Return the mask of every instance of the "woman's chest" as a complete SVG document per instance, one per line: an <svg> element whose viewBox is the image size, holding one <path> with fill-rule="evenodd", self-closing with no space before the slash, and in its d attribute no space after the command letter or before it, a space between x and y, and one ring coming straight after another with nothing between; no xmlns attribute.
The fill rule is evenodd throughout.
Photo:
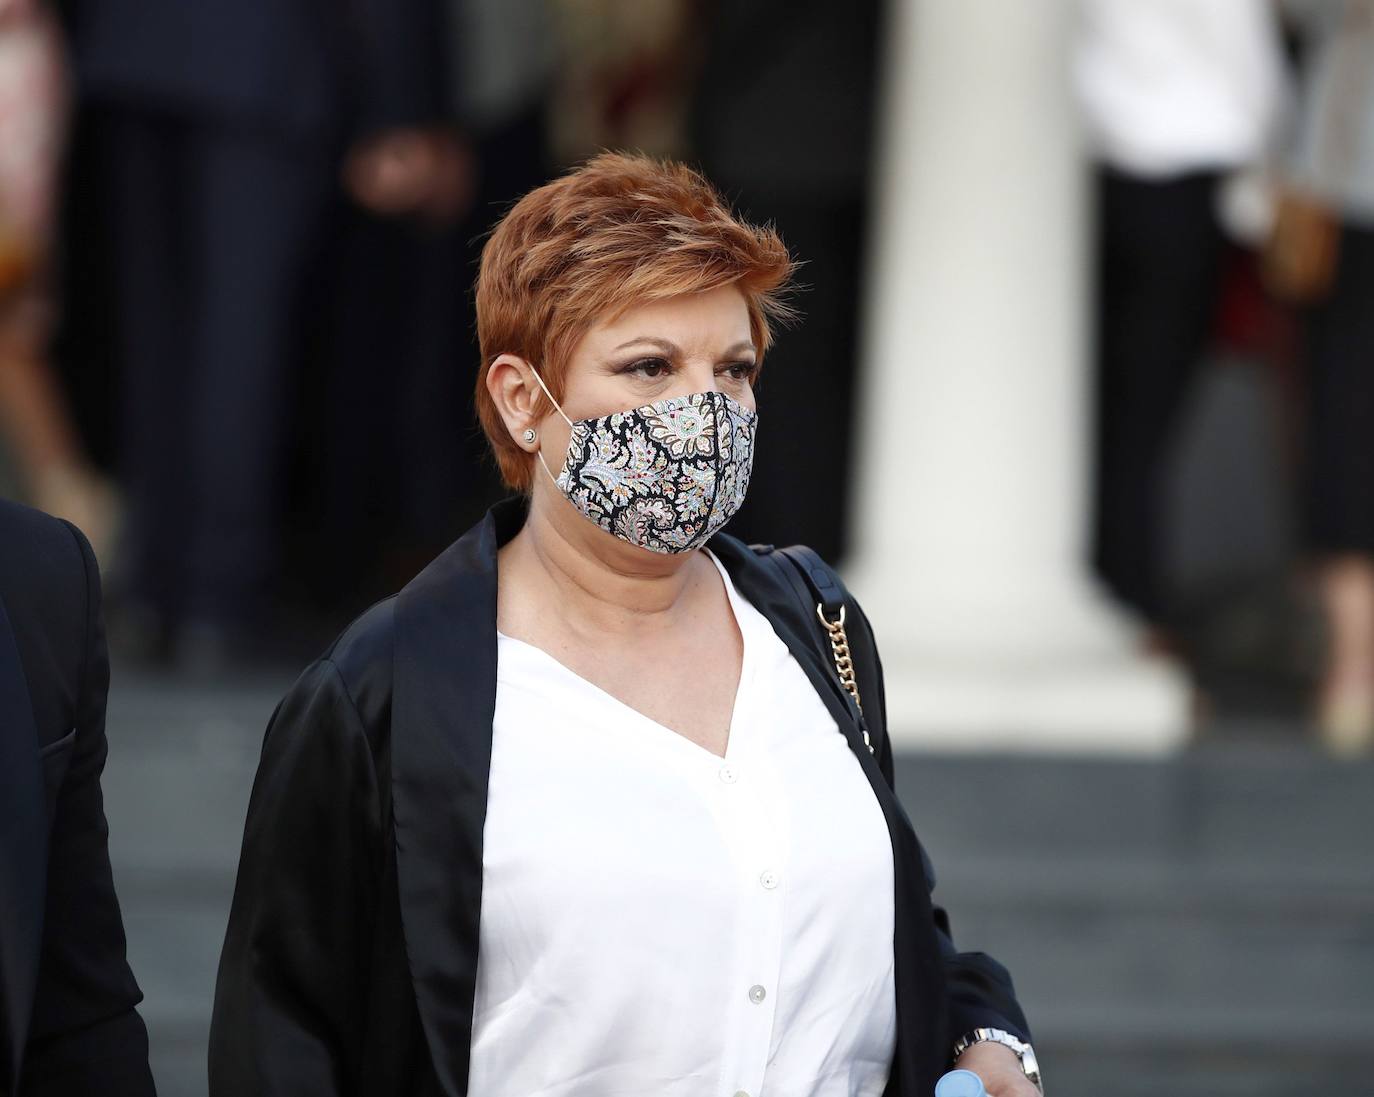
<svg viewBox="0 0 1374 1097"><path fill-rule="evenodd" d="M728 628L689 627L651 641L590 651L554 638L538 647L553 654L560 664L600 692L715 756L725 754L742 677L743 645L732 620Z"/></svg>
<svg viewBox="0 0 1374 1097"><path fill-rule="evenodd" d="M891 913L892 849L882 811L859 764L801 669L783 653L751 669L739 686L726 753L721 758L597 690L515 680L498 687L484 844L484 909L501 909L498 927L518 926L517 938L539 949L562 935L620 945L640 935L635 928L650 918L658 933L688 941L736 931L741 924L760 917L781 934L790 926L856 917L863 923L875 906Z"/></svg>

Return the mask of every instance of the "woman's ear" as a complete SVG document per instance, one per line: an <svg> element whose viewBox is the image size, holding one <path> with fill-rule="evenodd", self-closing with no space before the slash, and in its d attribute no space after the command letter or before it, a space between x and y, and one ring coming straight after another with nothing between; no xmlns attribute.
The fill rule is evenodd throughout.
<svg viewBox="0 0 1374 1097"><path fill-rule="evenodd" d="M531 449L530 443L523 437L527 430L539 427L535 410L542 390L535 379L532 368L525 359L509 354L502 354L495 359L487 372L486 386L509 434L522 448Z"/></svg>

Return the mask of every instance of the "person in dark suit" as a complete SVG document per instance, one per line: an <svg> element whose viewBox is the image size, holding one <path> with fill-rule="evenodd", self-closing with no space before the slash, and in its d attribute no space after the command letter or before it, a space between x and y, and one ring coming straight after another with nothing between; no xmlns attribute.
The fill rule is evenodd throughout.
<svg viewBox="0 0 1374 1097"><path fill-rule="evenodd" d="M301 325L301 297L341 181L365 204L389 214L445 210L461 187L464 161L449 131L441 5L435 0L356 0L335 4L296 0L68 0L65 11L86 134L107 200L112 259L102 305L115 311L122 390L121 458L128 501L128 593L150 635L217 662L233 655L263 612L277 561L281 474Z"/></svg>
<svg viewBox="0 0 1374 1097"><path fill-rule="evenodd" d="M152 1097L145 1025L135 1009L142 996L125 958L125 938L111 874L100 781L108 747L104 728L108 673L97 566L87 540L74 526L28 508L0 499L0 1095L10 1097Z"/></svg>

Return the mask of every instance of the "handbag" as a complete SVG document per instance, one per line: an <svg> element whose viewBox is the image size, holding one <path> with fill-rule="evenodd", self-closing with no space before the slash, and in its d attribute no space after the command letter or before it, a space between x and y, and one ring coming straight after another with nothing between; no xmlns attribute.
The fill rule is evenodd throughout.
<svg viewBox="0 0 1374 1097"><path fill-rule="evenodd" d="M881 698L881 669L867 625L855 630L856 641L851 645L848 627L852 599L834 571L812 548L799 545L780 549L766 545L754 545L753 552L774 564L794 595L804 618L815 618L820 624L819 636L813 631L819 655L834 669L836 678L850 706L865 745L871 754L876 754L870 720L876 718L875 731L880 742L884 734ZM880 699L869 714L864 713L863 694ZM862 692L859 682L861 667L866 683Z"/></svg>

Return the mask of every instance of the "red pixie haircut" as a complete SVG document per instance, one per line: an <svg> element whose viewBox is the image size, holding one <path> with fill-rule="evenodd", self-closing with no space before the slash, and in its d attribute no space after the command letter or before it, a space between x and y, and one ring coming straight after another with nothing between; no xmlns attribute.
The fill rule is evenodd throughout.
<svg viewBox="0 0 1374 1097"><path fill-rule="evenodd" d="M594 324L651 301L733 285L742 290L748 309L753 340L760 361L771 343L770 322L792 315L781 298L794 268L784 244L772 228L753 226L735 218L717 191L702 175L683 164L618 153L602 153L569 173L528 193L500 220L483 248L476 286L476 309L481 361L476 387L477 412L507 486L522 492L531 490L533 459L511 437L486 387L487 374L496 357L509 353L536 365L554 396L561 402L567 365L578 341ZM539 415L553 410L540 393Z"/></svg>

